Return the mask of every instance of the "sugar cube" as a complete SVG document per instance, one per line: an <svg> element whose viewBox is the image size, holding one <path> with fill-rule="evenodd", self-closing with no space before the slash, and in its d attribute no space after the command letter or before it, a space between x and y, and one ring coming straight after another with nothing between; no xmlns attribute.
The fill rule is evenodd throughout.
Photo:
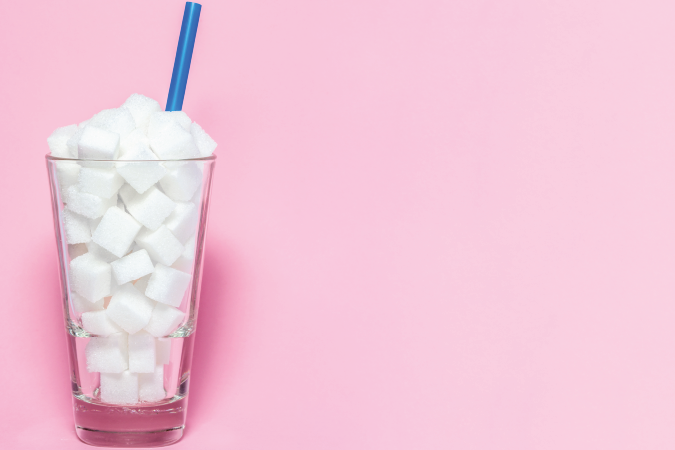
<svg viewBox="0 0 675 450"><path fill-rule="evenodd" d="M95 311L102 311L104 308L104 300L102 299L94 303L89 302L89 301L80 295L75 292L70 292L70 297L73 309L77 314L81 314L86 312Z"/></svg>
<svg viewBox="0 0 675 450"><path fill-rule="evenodd" d="M89 253L95 255L98 259L102 260L107 263L110 263L119 259L119 258L108 251L99 245L92 241L91 241L86 244Z"/></svg>
<svg viewBox="0 0 675 450"><path fill-rule="evenodd" d="M156 364L158 365L169 364L170 360L171 352L171 338L156 338Z"/></svg>
<svg viewBox="0 0 675 450"><path fill-rule="evenodd" d="M86 364L88 372L120 373L128 369L128 334L121 332L104 337L92 337L87 344L85 351Z"/></svg>
<svg viewBox="0 0 675 450"><path fill-rule="evenodd" d="M157 264L153 273L149 279L145 294L147 297L170 306L179 307L191 279L190 275L170 267L167 267L161 264Z"/></svg>
<svg viewBox="0 0 675 450"><path fill-rule="evenodd" d="M106 311L109 317L118 325L127 332L131 334L135 333L144 328L150 320L154 306L154 302L141 293L131 284L127 283L119 287L118 291L112 297Z"/></svg>
<svg viewBox="0 0 675 450"><path fill-rule="evenodd" d="M82 159L107 160L116 159L119 151L119 134L93 126L89 123L84 129L78 143L78 157Z"/></svg>
<svg viewBox="0 0 675 450"><path fill-rule="evenodd" d="M154 267L147 251L143 249L142 250L128 254L120 259L111 263L112 271L115 279L119 285L135 280L153 272L154 271Z"/></svg>
<svg viewBox="0 0 675 450"><path fill-rule="evenodd" d="M202 178L202 173L194 162L189 162L177 168L168 170L168 172L160 181L161 186L167 196L176 201L181 201L185 202L189 201L201 186Z"/></svg>
<svg viewBox="0 0 675 450"><path fill-rule="evenodd" d="M124 179L120 176L114 168L104 169L106 168L91 168L83 167L79 172L78 187L81 192L92 194L102 198L109 199L115 195L119 189L124 183Z"/></svg>
<svg viewBox="0 0 675 450"><path fill-rule="evenodd" d="M157 158L148 147L144 147L142 143L137 148L129 152L125 157L138 160L137 162L126 163L120 162L117 163L117 171L137 193L142 194L164 177L167 172L166 168L160 162L153 162L148 160L156 160Z"/></svg>
<svg viewBox="0 0 675 450"><path fill-rule="evenodd" d="M100 378L100 385L101 401L106 403L123 405L128 404L136 404L139 400L139 375L129 371L125 371L121 373L101 373Z"/></svg>
<svg viewBox="0 0 675 450"><path fill-rule="evenodd" d="M91 253L87 253L74 259L70 262L71 288L92 303L96 302L110 294L110 288L111 268L109 264L101 260Z"/></svg>
<svg viewBox="0 0 675 450"><path fill-rule="evenodd" d="M66 238L68 244L88 243L91 239L91 235L89 225L89 219L67 209L63 209L63 221Z"/></svg>
<svg viewBox="0 0 675 450"><path fill-rule="evenodd" d="M120 153L118 159L128 160L147 159L157 159L156 157L149 148L149 140L145 134L141 129L135 129L135 130L123 138L120 139ZM130 156L130 153L137 150L139 146L143 149L151 153L154 157L146 158Z"/></svg>
<svg viewBox="0 0 675 450"><path fill-rule="evenodd" d="M115 206L108 209L92 236L93 241L116 256L121 258L125 255L131 246L136 236L142 227L132 216L125 212Z"/></svg>
<svg viewBox="0 0 675 450"><path fill-rule="evenodd" d="M190 131L202 157L207 157L212 155L214 151L218 144L195 122L191 124Z"/></svg>
<svg viewBox="0 0 675 450"><path fill-rule="evenodd" d="M126 208L133 217L150 230L157 230L164 221L172 212L177 204L155 187L151 187L142 194L128 194L125 190L124 195L130 197L125 199Z"/></svg>
<svg viewBox="0 0 675 450"><path fill-rule="evenodd" d="M156 337L164 337L175 331L177 327L181 324L186 314L174 307L161 303L157 303L154 308L151 318L144 330Z"/></svg>
<svg viewBox="0 0 675 450"><path fill-rule="evenodd" d="M97 218L103 215L109 207L116 205L116 199L105 199L92 194L81 192L77 185L72 185L67 190L66 196L67 208L72 211L91 219Z"/></svg>
<svg viewBox="0 0 675 450"><path fill-rule="evenodd" d="M149 131L150 145L152 150L159 158L163 160L197 158L202 157L189 131L187 131L177 122L169 123L160 133L150 134ZM150 124L152 127L152 118Z"/></svg>
<svg viewBox="0 0 675 450"><path fill-rule="evenodd" d="M86 124L79 124L74 134L67 140L66 144L69 154L73 155L74 158L77 158L79 155L78 144L81 137L84 131Z"/></svg>
<svg viewBox="0 0 675 450"><path fill-rule="evenodd" d="M71 260L88 252L87 246L84 244L71 244L73 245L68 245L68 254Z"/></svg>
<svg viewBox="0 0 675 450"><path fill-rule="evenodd" d="M151 335L144 331L140 331L130 335L128 340L129 350L129 371L136 373L150 373L154 372L156 361L156 355L155 338Z"/></svg>
<svg viewBox="0 0 675 450"><path fill-rule="evenodd" d="M155 261L165 265L169 266L175 262L184 250L184 246L178 241L168 229L165 225L161 225L156 231L152 231L145 228L138 233L136 240L139 246L147 250L151 258Z"/></svg>
<svg viewBox="0 0 675 450"><path fill-rule="evenodd" d="M139 399L143 402L156 402L161 400L166 396L166 392L164 389L164 368L161 364L156 366L153 373L142 373L138 375L139 383Z"/></svg>
<svg viewBox="0 0 675 450"><path fill-rule="evenodd" d="M56 161L56 176L60 189L61 196L63 201L66 202L66 193L68 188L73 185L77 184L80 167L78 163L69 161Z"/></svg>
<svg viewBox="0 0 675 450"><path fill-rule="evenodd" d="M161 112L162 108L158 102L148 97L134 93L125 101L122 107L128 109L134 118L137 128L143 129L147 127L152 114L156 112Z"/></svg>
<svg viewBox="0 0 675 450"><path fill-rule="evenodd" d="M118 134L122 138L132 132L136 127L136 123L132 114L128 108L114 108L100 111L91 118L87 125L89 127L94 126Z"/></svg>
<svg viewBox="0 0 675 450"><path fill-rule="evenodd" d="M185 202L178 202L174 210L167 218L165 222L166 226L181 243L185 243L195 232L199 219L199 212L197 208L193 203Z"/></svg>
<svg viewBox="0 0 675 450"><path fill-rule="evenodd" d="M47 138L47 141L50 151L51 156L63 158L77 158L77 154L71 154L67 146L67 142L77 130L77 125L71 125L58 128Z"/></svg>
<svg viewBox="0 0 675 450"><path fill-rule="evenodd" d="M148 132L148 137L151 139L159 137L164 134L167 128L171 128L175 123L186 131L190 131L191 120L184 111L160 111L152 114L149 119Z"/></svg>
<svg viewBox="0 0 675 450"><path fill-rule="evenodd" d="M103 336L107 336L114 333L118 333L123 330L115 324L108 316L105 310L101 309L101 310L86 312L82 313L81 317L82 321L82 325L85 330L92 334Z"/></svg>

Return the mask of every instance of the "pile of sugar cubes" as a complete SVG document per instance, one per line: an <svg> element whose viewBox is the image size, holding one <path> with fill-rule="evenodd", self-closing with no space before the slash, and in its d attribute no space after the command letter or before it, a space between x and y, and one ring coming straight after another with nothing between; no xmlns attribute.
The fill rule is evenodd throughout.
<svg viewBox="0 0 675 450"><path fill-rule="evenodd" d="M182 160L211 156L216 146L215 141L183 112L164 112L156 100L134 93L119 108L103 110L82 123L59 128L48 138L51 156L91 161L57 160L56 175L63 203L62 222L70 256L69 276L70 298L73 311L80 316L82 328L92 335L85 349L87 371L100 373L100 401L115 404L129 404L158 401L164 398L164 365L169 363L172 339L164 337L175 331L184 321L185 313L179 309L191 282L197 226L199 222L203 172L203 162Z"/></svg>

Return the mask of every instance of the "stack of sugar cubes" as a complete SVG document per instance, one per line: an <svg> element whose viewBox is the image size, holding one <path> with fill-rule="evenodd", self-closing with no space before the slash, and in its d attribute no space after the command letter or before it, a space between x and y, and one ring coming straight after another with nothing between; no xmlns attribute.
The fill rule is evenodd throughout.
<svg viewBox="0 0 675 450"><path fill-rule="evenodd" d="M203 172L203 163L196 161L179 161L211 156L217 144L183 112L164 112L156 100L134 93L119 108L103 110L82 123L57 129L47 140L53 157L65 158L56 162L56 175L65 207L62 211L62 222L70 256L69 286L72 310L80 316L81 326L92 336L86 346L86 364L88 372L100 372L100 401L115 404L129 404L158 401L164 398L164 365L169 363L171 339L164 337L175 331L184 321L185 313L179 309L191 282L196 233L199 222Z"/></svg>

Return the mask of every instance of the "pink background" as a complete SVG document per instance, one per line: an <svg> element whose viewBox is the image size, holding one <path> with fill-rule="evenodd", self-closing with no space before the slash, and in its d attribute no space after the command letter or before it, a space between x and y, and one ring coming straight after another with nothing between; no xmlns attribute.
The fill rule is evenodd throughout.
<svg viewBox="0 0 675 450"><path fill-rule="evenodd" d="M673 449L675 443L675 4L671 1L288 0L248 0L243 2L205 1L184 110L219 142L187 432L175 449L488 449ZM54 128L86 119L100 109L116 106L135 91L165 102L184 3L178 0L63 1L3 1L0 19L0 116L3 156L0 166L3 298L0 442L6 448L83 448L73 430L55 246L45 164L46 138Z"/></svg>

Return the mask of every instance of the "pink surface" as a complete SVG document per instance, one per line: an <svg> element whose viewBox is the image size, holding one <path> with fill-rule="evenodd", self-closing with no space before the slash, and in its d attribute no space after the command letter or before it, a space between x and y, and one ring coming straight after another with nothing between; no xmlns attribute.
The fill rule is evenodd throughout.
<svg viewBox="0 0 675 450"><path fill-rule="evenodd" d="M175 449L518 449L672 449L675 445L675 78L673 2L561 1L250 1L240 2L205 1L184 109L219 142L187 432ZM183 1L65 1L5 2L0 20L0 87L3 158L0 165L3 304L0 440L1 448L83 448L73 432L54 240L45 166L46 138L55 127L85 119L100 109L118 105L133 91L166 100Z"/></svg>

